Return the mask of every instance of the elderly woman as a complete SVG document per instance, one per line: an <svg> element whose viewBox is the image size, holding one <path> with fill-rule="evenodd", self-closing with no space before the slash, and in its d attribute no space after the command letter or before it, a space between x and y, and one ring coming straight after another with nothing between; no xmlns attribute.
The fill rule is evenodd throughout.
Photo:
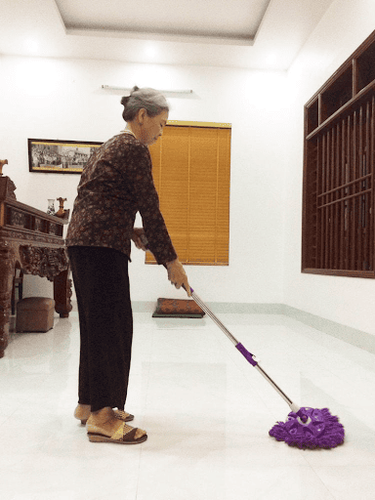
<svg viewBox="0 0 375 500"><path fill-rule="evenodd" d="M121 102L124 106L123 117L127 124L126 129L103 144L90 159L83 170L66 239L78 305L81 340L78 393L79 397L75 417L87 424L89 440L95 442L114 442L124 444L142 443L148 438L145 431L126 424L135 417L124 411L129 377L133 328L128 271L132 239L138 248L151 251L158 262L167 268L169 280L179 289L182 285L190 295L188 279L175 251L159 208L158 196L153 182L151 158L148 147L160 137L167 122L169 109L166 99L157 90L134 87L130 95L122 98ZM137 212L142 216L143 228L133 228Z"/></svg>

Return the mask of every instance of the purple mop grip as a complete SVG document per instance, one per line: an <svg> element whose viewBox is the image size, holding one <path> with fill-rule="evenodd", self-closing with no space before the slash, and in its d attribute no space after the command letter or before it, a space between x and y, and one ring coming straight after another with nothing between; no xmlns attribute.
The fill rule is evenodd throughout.
<svg viewBox="0 0 375 500"><path fill-rule="evenodd" d="M251 365L255 367L258 363L254 360L253 355L240 343L239 343L235 346L247 360Z"/></svg>

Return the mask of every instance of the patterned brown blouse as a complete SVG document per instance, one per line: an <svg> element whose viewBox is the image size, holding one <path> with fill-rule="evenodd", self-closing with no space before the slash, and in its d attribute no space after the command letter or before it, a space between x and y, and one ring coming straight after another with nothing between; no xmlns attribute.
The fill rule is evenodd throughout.
<svg viewBox="0 0 375 500"><path fill-rule="evenodd" d="M115 136L102 145L92 156L84 168L78 188L78 195L74 203L72 217L68 229L66 241L66 246L93 246L113 248L126 254L130 260L131 246L131 238L137 211L141 215L144 229L150 249L159 264L163 264L176 259L177 255L171 241L162 215L159 208L159 198L153 182L151 157L148 148L140 142L130 133L122 133Z"/></svg>

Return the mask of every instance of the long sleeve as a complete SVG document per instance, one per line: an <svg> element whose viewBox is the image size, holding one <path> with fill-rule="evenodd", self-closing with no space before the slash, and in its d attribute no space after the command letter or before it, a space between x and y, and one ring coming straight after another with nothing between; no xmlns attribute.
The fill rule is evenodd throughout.
<svg viewBox="0 0 375 500"><path fill-rule="evenodd" d="M95 246L105 246L114 248L125 253L130 257L131 245L130 241L137 211L141 215L150 250L154 255L158 263L162 264L174 260L177 256L169 235L159 207L159 200L152 176L152 167L149 149L132 136L128 134L120 134L107 141L90 160L85 168L81 178L66 241L68 246L82 245Z"/></svg>

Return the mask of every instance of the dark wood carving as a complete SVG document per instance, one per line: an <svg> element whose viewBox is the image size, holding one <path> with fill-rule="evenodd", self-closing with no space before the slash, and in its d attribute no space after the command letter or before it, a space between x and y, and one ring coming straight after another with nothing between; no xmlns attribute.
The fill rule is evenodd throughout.
<svg viewBox="0 0 375 500"><path fill-rule="evenodd" d="M38 247L31 245L20 245L19 250L21 267L25 273L47 278L48 280L53 281L56 276L68 269L68 257L65 248L58 248Z"/></svg>
<svg viewBox="0 0 375 500"><path fill-rule="evenodd" d="M16 266L26 273L41 276L54 282L54 290L55 308L61 317L68 317L72 307L70 299L72 294L71 289L72 282L69 278L69 263L63 238L63 226L68 223L68 219L55 217L17 201L14 192L16 188L13 182L9 178L0 175L0 358L4 356L4 352L8 344L12 289Z"/></svg>
<svg viewBox="0 0 375 500"><path fill-rule="evenodd" d="M14 268L14 248L6 242L0 242L0 357L4 356L4 351L8 343L11 302Z"/></svg>
<svg viewBox="0 0 375 500"><path fill-rule="evenodd" d="M61 318L65 318L69 317L69 313L72 308L71 302L72 290L72 281L69 277L69 268L63 271L56 275L53 281L54 283L54 290L55 310L59 314Z"/></svg>

